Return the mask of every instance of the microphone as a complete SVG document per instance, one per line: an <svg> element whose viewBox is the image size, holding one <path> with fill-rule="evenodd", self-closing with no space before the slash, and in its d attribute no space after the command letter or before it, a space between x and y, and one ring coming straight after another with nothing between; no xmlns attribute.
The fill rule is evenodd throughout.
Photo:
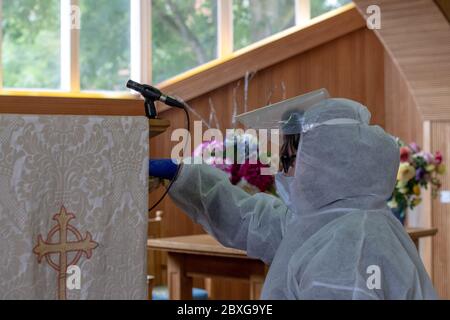
<svg viewBox="0 0 450 320"><path fill-rule="evenodd" d="M175 98L168 95L163 94L160 90L156 88L146 84L141 84L131 80L127 81L127 88L131 89L140 93L144 98L149 99L153 101L160 101L164 103L169 106L184 109L184 104Z"/></svg>

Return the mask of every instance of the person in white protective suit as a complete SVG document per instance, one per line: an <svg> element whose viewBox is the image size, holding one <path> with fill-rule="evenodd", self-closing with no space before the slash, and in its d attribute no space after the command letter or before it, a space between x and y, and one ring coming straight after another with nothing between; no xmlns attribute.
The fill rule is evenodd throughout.
<svg viewBox="0 0 450 320"><path fill-rule="evenodd" d="M369 124L370 114L366 107L352 100L328 98L327 90L321 90L245 114L237 119L253 128L281 128L285 143L281 149L283 170L275 176L277 189L282 199L263 193L251 195L230 183L227 174L207 164L183 164L178 177L169 193L174 202L224 246L246 250L249 256L260 259L270 266L261 295L261 299L437 299L436 293L415 247L404 228L387 207L387 200L394 189L399 162L399 151L395 140L380 127Z"/></svg>

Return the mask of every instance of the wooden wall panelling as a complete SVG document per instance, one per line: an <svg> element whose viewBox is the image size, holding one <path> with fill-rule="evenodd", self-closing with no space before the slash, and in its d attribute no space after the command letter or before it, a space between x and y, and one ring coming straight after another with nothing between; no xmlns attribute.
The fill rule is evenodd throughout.
<svg viewBox="0 0 450 320"><path fill-rule="evenodd" d="M393 135L398 137L407 143L416 142L425 150L430 150L429 141L429 122L423 120L414 98L411 94L407 84L397 65L393 61L391 57L386 52L385 57L385 92L386 130ZM422 204L414 211L410 211L406 223L409 227L434 227L431 221L430 209L431 204L428 193L424 191ZM430 276L433 278L432 259L432 242L430 238L424 238L420 240L420 245L419 249L421 257Z"/></svg>
<svg viewBox="0 0 450 320"><path fill-rule="evenodd" d="M385 53L385 102L386 130L391 134L401 139L407 143L416 142L425 150L430 150L429 141L429 125L424 120L410 91L407 83L403 75L388 53ZM431 220L429 195L425 193L423 198L423 202L415 211L410 211L406 223L409 227L433 227ZM431 239L427 238L420 239L420 254L426 268L430 276L433 277L432 262L432 244Z"/></svg>
<svg viewBox="0 0 450 320"><path fill-rule="evenodd" d="M423 147L423 120L418 108L403 76L399 70L397 65L393 62L391 57L386 52L385 57L385 107L386 130L393 135L399 137L407 143L416 142Z"/></svg>
<svg viewBox="0 0 450 320"><path fill-rule="evenodd" d="M432 151L436 143L433 139L444 140L443 136L437 135L434 130L434 121L450 121L450 25L434 1L430 0L413 0L409 1L397 0L353 0L357 7L363 16L367 16L366 9L369 5L379 5L381 13L381 29L374 30L382 43L390 58L385 69L390 74L386 79L387 94L386 101L388 127L405 139L421 141L425 150ZM430 199L429 194L425 194L422 206L421 219L424 227L431 226L438 228L437 240L426 239L421 246L421 252L425 265L433 278L434 282L446 299L450 297L443 285L447 280L448 274L441 269L436 273L438 266L432 265L437 261L446 262L450 253L442 249L435 250L434 245L442 243L442 231L446 231L448 227L445 221L441 219L443 209L440 204ZM422 117L420 121L418 114Z"/></svg>
<svg viewBox="0 0 450 320"><path fill-rule="evenodd" d="M434 285L440 297L444 299L450 299L450 236L450 204L441 204L439 197L431 201L432 214L431 219L431 224L439 228L437 235L432 238L433 267ZM448 168L450 167L450 121L433 121L430 125L430 140L431 146L430 150L433 152L437 151L441 151ZM443 190L450 190L450 172L448 169L445 175L441 180L443 184L442 187Z"/></svg>
<svg viewBox="0 0 450 320"><path fill-rule="evenodd" d="M436 4L433 0L353 0L356 6L363 16L367 16L366 9L369 5L379 5L381 17L381 28L374 30L387 51L403 75L422 115L425 120L450 120L450 25Z"/></svg>

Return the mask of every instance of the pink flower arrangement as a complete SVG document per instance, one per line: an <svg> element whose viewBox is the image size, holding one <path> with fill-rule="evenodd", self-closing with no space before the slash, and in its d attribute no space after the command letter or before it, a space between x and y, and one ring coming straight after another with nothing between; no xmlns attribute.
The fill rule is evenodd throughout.
<svg viewBox="0 0 450 320"><path fill-rule="evenodd" d="M263 164L259 161L255 164L251 164L248 160L243 164L232 164L222 169L230 174L230 180L232 184L236 185L240 185L245 188L245 184L249 184L249 185L257 188L257 192L265 192L274 193L274 177L271 175L261 175L260 172L261 168L270 166ZM252 189L246 189L247 192Z"/></svg>
<svg viewBox="0 0 450 320"><path fill-rule="evenodd" d="M276 195L274 176L272 175L261 175L261 168L268 167L270 166L262 163L258 158L255 164L249 161L249 155L243 150L241 150L241 154L245 154L245 159L241 159L242 164L234 163L238 161L229 161L231 160L226 158L227 148L234 148L235 153L236 155L237 148L243 147L244 149L255 150L258 142L248 135L243 135L236 140L231 145L226 143L226 148L223 143L219 143L214 141L201 144L194 152L194 156L202 155L205 150L211 153L211 158L203 160L229 174L230 181L233 185L237 185L247 192L251 194L262 192L270 193ZM220 153L223 158L219 160L217 154ZM248 147L249 144L254 144L254 148Z"/></svg>

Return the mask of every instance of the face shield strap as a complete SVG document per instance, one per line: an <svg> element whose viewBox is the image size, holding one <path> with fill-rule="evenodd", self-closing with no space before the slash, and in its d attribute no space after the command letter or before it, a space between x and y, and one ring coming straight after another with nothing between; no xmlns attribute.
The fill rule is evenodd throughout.
<svg viewBox="0 0 450 320"><path fill-rule="evenodd" d="M329 120L319 123L303 124L302 126L301 133L305 133L313 129L323 125L343 125L360 124L364 124L360 121L355 119L345 118L337 118Z"/></svg>

